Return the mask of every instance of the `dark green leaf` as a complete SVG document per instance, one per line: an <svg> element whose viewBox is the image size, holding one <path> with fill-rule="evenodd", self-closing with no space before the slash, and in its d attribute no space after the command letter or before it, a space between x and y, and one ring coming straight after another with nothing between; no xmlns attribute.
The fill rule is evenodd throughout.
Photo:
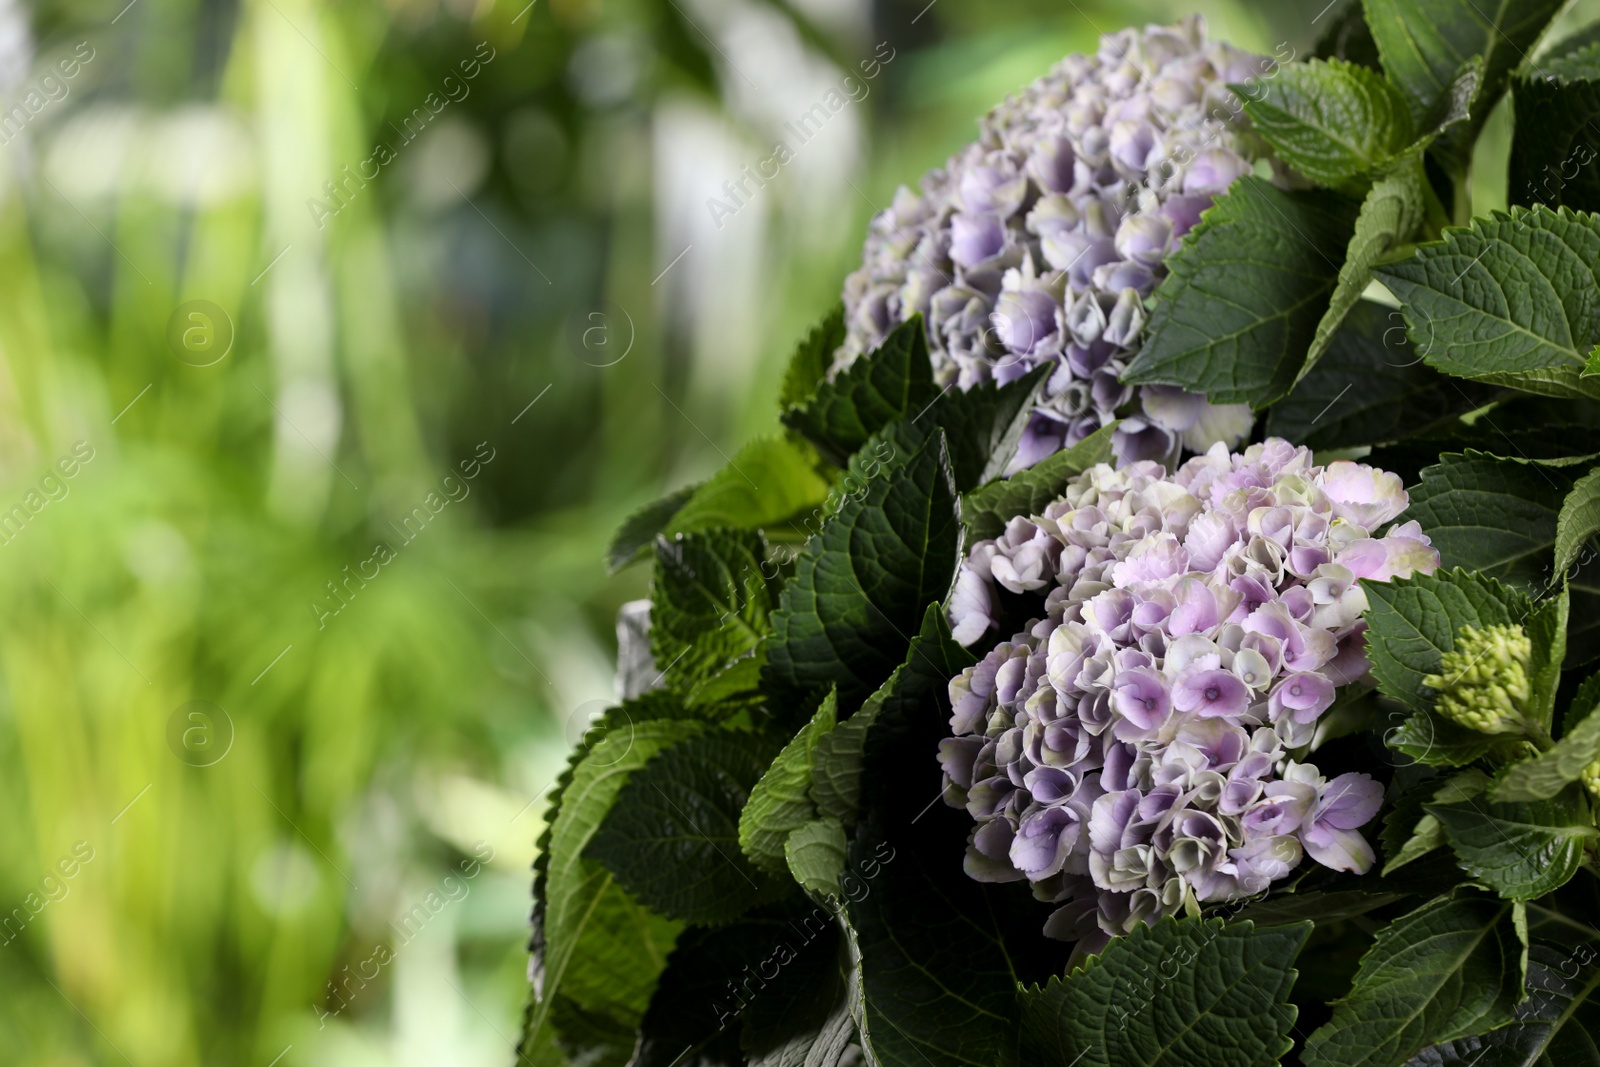
<svg viewBox="0 0 1600 1067"><path fill-rule="evenodd" d="M1001 943L1002 924L1014 921L1026 931L1019 944L1040 946L1043 914L1018 910L1029 902L1002 891L1021 887L984 886L964 876L961 867L969 818L940 804L941 777L936 755L938 741L948 730L947 680L972 663L972 656L952 641L937 605L930 605L892 693L886 696L868 734L861 777L863 819L849 848L850 868L860 879L855 892L845 883L846 915L861 966L865 1041L871 1045L870 1058L887 1067L1015 1067L1017 1037L1014 1001L1018 961Z"/></svg>
<svg viewBox="0 0 1600 1067"><path fill-rule="evenodd" d="M1463 454L1441 455L1439 464L1423 469L1421 484L1410 489L1410 507L1400 520L1417 520L1439 551L1442 565L1463 567L1526 588L1538 588L1548 581L1559 511L1573 479L1560 468L1468 450Z"/></svg>
<svg viewBox="0 0 1600 1067"><path fill-rule="evenodd" d="M1259 408L1287 392L1298 373L1337 281L1340 264L1335 258L1351 243L1360 203L1327 190L1284 191L1259 178L1245 176L1215 202L1168 260L1169 276L1159 285L1142 349L1129 365L1127 382L1174 384L1207 396L1215 403L1248 402Z"/></svg>
<svg viewBox="0 0 1600 1067"><path fill-rule="evenodd" d="M955 497L941 435L930 439L917 453L898 456L856 496L846 500L818 536L810 541L798 559L794 577L785 585L768 644L768 679L777 689L802 692L837 684L841 707L853 707L880 684L902 657L927 603L944 597L956 568L959 536Z"/></svg>
<svg viewBox="0 0 1600 1067"><path fill-rule="evenodd" d="M733 661L754 651L769 631L769 615L781 584L765 575L766 548L760 532L723 530L658 538L655 549L656 561L652 594L650 639L652 654L670 687L685 692L713 677Z"/></svg>
<svg viewBox="0 0 1600 1067"><path fill-rule="evenodd" d="M1550 49L1513 81L1514 128L1507 193L1511 203L1561 205L1588 212L1600 209L1600 176L1589 164L1595 159L1596 119L1600 117L1600 39L1593 25Z"/></svg>
<svg viewBox="0 0 1600 1067"><path fill-rule="evenodd" d="M1452 131L1440 141L1441 153L1455 165L1463 165L1476 132L1502 93L1510 73L1524 60L1551 19L1562 6L1561 0L1365 0L1366 18L1386 72L1407 98L1413 117L1419 124L1447 98L1460 69L1475 57L1484 57L1484 78L1473 104L1472 125Z"/></svg>
<svg viewBox="0 0 1600 1067"><path fill-rule="evenodd" d="M1231 915L1234 920L1254 922L1257 926L1277 926L1307 920L1323 923L1364 915L1403 899L1403 894L1365 888L1358 888L1275 895L1246 906Z"/></svg>
<svg viewBox="0 0 1600 1067"><path fill-rule="evenodd" d="M783 423L808 438L829 461L842 468L849 456L857 451L878 431L891 423L913 417L941 394L934 384L923 319L918 315L896 328L876 351L861 356L831 380L821 382L813 397L784 410Z"/></svg>
<svg viewBox="0 0 1600 1067"><path fill-rule="evenodd" d="M663 972L659 986L640 1025L638 1050L629 1067L743 1067L739 1051L743 1015L764 997L771 996L761 975L774 973L796 954L790 943L797 940L789 921L793 911L765 909L737 923L714 929L692 927L684 931Z"/></svg>
<svg viewBox="0 0 1600 1067"><path fill-rule="evenodd" d="M751 791L749 799L739 816L739 845L750 861L770 874L781 874L786 868L785 843L789 835L816 817L815 808L810 798L811 766L817 743L836 726L837 696L831 689L821 702L815 715L784 747Z"/></svg>
<svg viewBox="0 0 1600 1067"><path fill-rule="evenodd" d="M1489 411L1476 418L1471 427L1462 427L1462 437L1479 436L1484 448L1497 454L1540 460L1552 460L1600 453L1600 401L1584 399L1561 399L1522 393L1504 397ZM1467 389L1479 388L1472 383L1458 381Z"/></svg>
<svg viewBox="0 0 1600 1067"><path fill-rule="evenodd" d="M1600 211L1600 177L1595 167L1597 135L1592 124L1600 114L1600 68L1578 81L1545 76L1549 73L1542 65L1537 76L1518 77L1512 86L1515 121L1508 181L1508 198L1511 203L1526 205L1564 206L1580 211Z"/></svg>
<svg viewBox="0 0 1600 1067"><path fill-rule="evenodd" d="M1447 804L1458 803L1482 794L1489 784L1488 776L1474 769L1469 769L1444 780L1434 779L1419 784L1409 796L1403 799L1385 821L1384 838L1386 862L1382 870L1384 876L1445 845L1447 841L1444 828L1437 818L1426 810L1427 803Z"/></svg>
<svg viewBox="0 0 1600 1067"><path fill-rule="evenodd" d="M629 516L618 529L606 549L606 558L609 571L613 575L646 554L651 544L683 506L701 488L698 484L684 487L652 503L646 505Z"/></svg>
<svg viewBox="0 0 1600 1067"><path fill-rule="evenodd" d="M1037 514L1050 502L1060 497L1071 479L1096 464L1113 462L1114 458L1111 445L1115 423L1101 428L1068 449L1055 453L1038 463L1007 478L993 481L967 494L962 500L962 519L967 531L967 544L999 536L1012 516Z"/></svg>
<svg viewBox="0 0 1600 1067"><path fill-rule="evenodd" d="M780 390L780 406L785 409L801 404L810 399L824 380L833 362L835 353L845 339L844 308L842 303L835 306L807 335L798 345L788 364Z"/></svg>
<svg viewBox="0 0 1600 1067"><path fill-rule="evenodd" d="M1424 1049L1409 1061L1406 1067L1600 1067L1600 970L1594 950L1587 946L1572 947L1537 941L1529 949L1527 985L1528 999L1517 1007L1514 1022L1509 1026Z"/></svg>
<svg viewBox="0 0 1600 1067"><path fill-rule="evenodd" d="M1009 464L1029 418L1040 387L1053 365L1040 366L1017 380L1001 385L985 383L968 390L949 390L922 412L915 413L913 426L924 435L930 436L942 429L948 445L952 474L958 490L968 490L999 477Z"/></svg>
<svg viewBox="0 0 1600 1067"><path fill-rule="evenodd" d="M1564 574L1578 562L1596 534L1600 532L1600 468L1596 468L1578 479L1562 503L1555 532L1555 574Z"/></svg>
<svg viewBox="0 0 1600 1067"><path fill-rule="evenodd" d="M1402 312L1368 301L1357 301L1332 337L1325 353L1288 395L1267 409L1267 433L1318 449L1350 447L1397 440L1425 433L1433 426L1490 402L1495 391L1476 383L1449 378L1424 364L1406 337Z"/></svg>
<svg viewBox="0 0 1600 1067"><path fill-rule="evenodd" d="M557 994L551 1009L551 1019L561 1058L558 1062L564 1067L574 1060L595 1067L627 1067L635 1048L637 1036L636 1021L625 1021L603 1010L588 1010L565 995ZM519 1060L518 1067L528 1067Z"/></svg>
<svg viewBox="0 0 1600 1067"><path fill-rule="evenodd" d="M1600 217L1537 207L1476 219L1470 229L1447 229L1443 240L1422 245L1411 259L1379 266L1374 273L1402 303L1410 337L1429 364L1454 375L1554 396L1600 396L1600 384L1578 377L1600 334Z"/></svg>
<svg viewBox="0 0 1600 1067"><path fill-rule="evenodd" d="M1574 731L1600 707L1600 674L1595 674L1585 679L1578 689L1562 718L1560 735L1564 738Z"/></svg>
<svg viewBox="0 0 1600 1067"><path fill-rule="evenodd" d="M1302 1058L1308 1067L1397 1067L1426 1045L1475 1033L1510 1022L1523 993L1522 950L1510 903L1467 893L1441 897L1395 920L1382 930L1362 961L1350 995L1335 1004L1332 1020L1309 1036Z"/></svg>
<svg viewBox="0 0 1600 1067"><path fill-rule="evenodd" d="M1566 883L1578 871L1584 847L1598 835L1577 788L1570 786L1555 798L1524 803L1495 803L1470 799L1450 804L1429 805L1426 810L1440 821L1460 864L1476 881L1508 899L1529 900L1541 897Z"/></svg>
<svg viewBox="0 0 1600 1067"><path fill-rule="evenodd" d="M1405 97L1378 72L1339 60L1313 61L1279 65L1271 78L1261 81L1259 94L1252 100L1248 86L1230 86L1242 99L1253 130L1275 147L1278 158L1320 184L1359 193L1370 175L1412 144L1414 127Z"/></svg>
<svg viewBox="0 0 1600 1067"><path fill-rule="evenodd" d="M1572 581L1568 586L1572 607L1567 635L1568 653L1564 668L1568 670L1588 667L1600 658L1600 587L1592 582Z"/></svg>
<svg viewBox="0 0 1600 1067"><path fill-rule="evenodd" d="M1026 1040L1033 1054L1026 1060L1056 1067L1182 1067L1192 1064L1245 1067L1274 1064L1293 1047L1289 1034L1297 1013L1287 998L1297 973L1292 964L1313 928L1310 922L1270 928L1168 917L1152 927L1139 925L1063 979L1054 977L1042 988L1019 991Z"/></svg>
<svg viewBox="0 0 1600 1067"><path fill-rule="evenodd" d="M1340 0L1335 9L1315 21L1322 21L1321 32L1314 51L1314 57L1325 59L1337 58L1378 71L1381 67L1376 45L1365 20L1361 0Z"/></svg>
<svg viewBox="0 0 1600 1067"><path fill-rule="evenodd" d="M633 896L660 915L707 925L730 922L752 907L774 897L778 886L750 864L739 849L738 816L773 755L771 747L759 742L759 735L727 731L688 739L662 751L629 777L583 854L608 869Z"/></svg>
<svg viewBox="0 0 1600 1067"><path fill-rule="evenodd" d="M837 925L829 923L823 932L800 948L797 958L784 964L769 986L749 1002L740 1040L750 1067L837 1067L857 1031L851 1011L855 976L844 953Z"/></svg>

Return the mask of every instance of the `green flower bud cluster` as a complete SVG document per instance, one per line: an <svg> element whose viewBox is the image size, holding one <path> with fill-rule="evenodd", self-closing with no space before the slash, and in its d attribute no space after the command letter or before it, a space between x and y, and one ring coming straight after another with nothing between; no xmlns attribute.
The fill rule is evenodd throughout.
<svg viewBox="0 0 1600 1067"><path fill-rule="evenodd" d="M1591 795L1600 798L1600 760L1596 760L1585 767L1580 778L1583 785Z"/></svg>
<svg viewBox="0 0 1600 1067"><path fill-rule="evenodd" d="M1520 625L1495 625L1482 629L1463 627L1458 634L1455 649L1442 655L1440 673L1426 677L1423 684L1439 692L1436 709L1450 720L1485 734L1509 734L1526 732L1525 712L1530 693L1527 667L1532 651L1531 641Z"/></svg>

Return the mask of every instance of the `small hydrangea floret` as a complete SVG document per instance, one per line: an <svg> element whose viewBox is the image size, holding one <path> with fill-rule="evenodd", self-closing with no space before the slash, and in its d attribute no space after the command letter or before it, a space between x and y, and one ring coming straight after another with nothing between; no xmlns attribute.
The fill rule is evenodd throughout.
<svg viewBox="0 0 1600 1067"><path fill-rule="evenodd" d="M1359 830L1379 809L1383 788L1365 773L1325 777L1307 758L1341 686L1369 685L1360 579L1384 580L1435 570L1438 555L1414 521L1377 533L1408 506L1398 477L1348 460L1317 466L1310 450L1273 438L1235 455L1219 444L1171 474L1155 462L1097 466L1072 479L1063 496L1037 514L1014 518L999 537L975 543L961 566L948 610L953 634L972 646L1005 617L1035 617L950 683L952 736L941 744L946 801L974 817L965 870L980 881L1030 881L1037 897L1060 904L1045 926L1047 934L1093 942L1178 911L1259 893L1309 858L1332 869L1365 873L1375 856Z"/></svg>
<svg viewBox="0 0 1600 1067"><path fill-rule="evenodd" d="M1527 730L1526 710L1530 692L1527 670L1532 651L1531 641L1521 625L1497 624L1483 628L1461 627L1453 649L1442 654L1439 673L1424 678L1424 685L1437 691L1436 710L1452 721L1484 734L1521 734Z"/></svg>
<svg viewBox="0 0 1600 1067"><path fill-rule="evenodd" d="M1166 273L1166 259L1217 196L1258 163L1273 169L1265 144L1249 132L1239 99L1227 85L1271 75L1275 61L1209 39L1197 16L1179 24L1106 34L1095 55L1072 55L981 120L979 139L922 179L917 192L903 187L871 223L861 266L844 285L847 334L834 362L837 370L880 345L891 330L921 312L938 384L947 388L1016 380L1038 365L1053 366L1012 465L1022 468L1119 418L1114 444L1122 460L1175 458L1182 447L1198 453L1217 440L1235 445L1252 426L1248 405L1218 406L1169 386L1128 387L1119 380L1143 338L1150 294Z"/></svg>

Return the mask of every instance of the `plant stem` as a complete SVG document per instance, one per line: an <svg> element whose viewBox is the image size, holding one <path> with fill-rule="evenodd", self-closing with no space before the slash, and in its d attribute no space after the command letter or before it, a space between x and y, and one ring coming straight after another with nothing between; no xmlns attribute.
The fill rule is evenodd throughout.
<svg viewBox="0 0 1600 1067"><path fill-rule="evenodd" d="M1461 170L1452 176L1452 213L1454 226L1468 226L1472 220L1471 185L1469 168L1464 166Z"/></svg>

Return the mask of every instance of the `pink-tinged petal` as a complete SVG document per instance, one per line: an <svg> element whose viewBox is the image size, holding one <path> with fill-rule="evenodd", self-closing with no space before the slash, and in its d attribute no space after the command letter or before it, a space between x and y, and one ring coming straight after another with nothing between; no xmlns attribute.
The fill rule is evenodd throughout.
<svg viewBox="0 0 1600 1067"><path fill-rule="evenodd" d="M1375 863L1375 851L1361 834L1352 830L1331 829L1319 826L1302 832L1301 837L1306 853L1319 864L1334 870L1365 874Z"/></svg>
<svg viewBox="0 0 1600 1067"><path fill-rule="evenodd" d="M1321 486L1331 503L1335 514L1370 531L1402 513L1408 504L1408 498L1400 476L1367 465L1339 459L1328 465L1322 475Z"/></svg>

